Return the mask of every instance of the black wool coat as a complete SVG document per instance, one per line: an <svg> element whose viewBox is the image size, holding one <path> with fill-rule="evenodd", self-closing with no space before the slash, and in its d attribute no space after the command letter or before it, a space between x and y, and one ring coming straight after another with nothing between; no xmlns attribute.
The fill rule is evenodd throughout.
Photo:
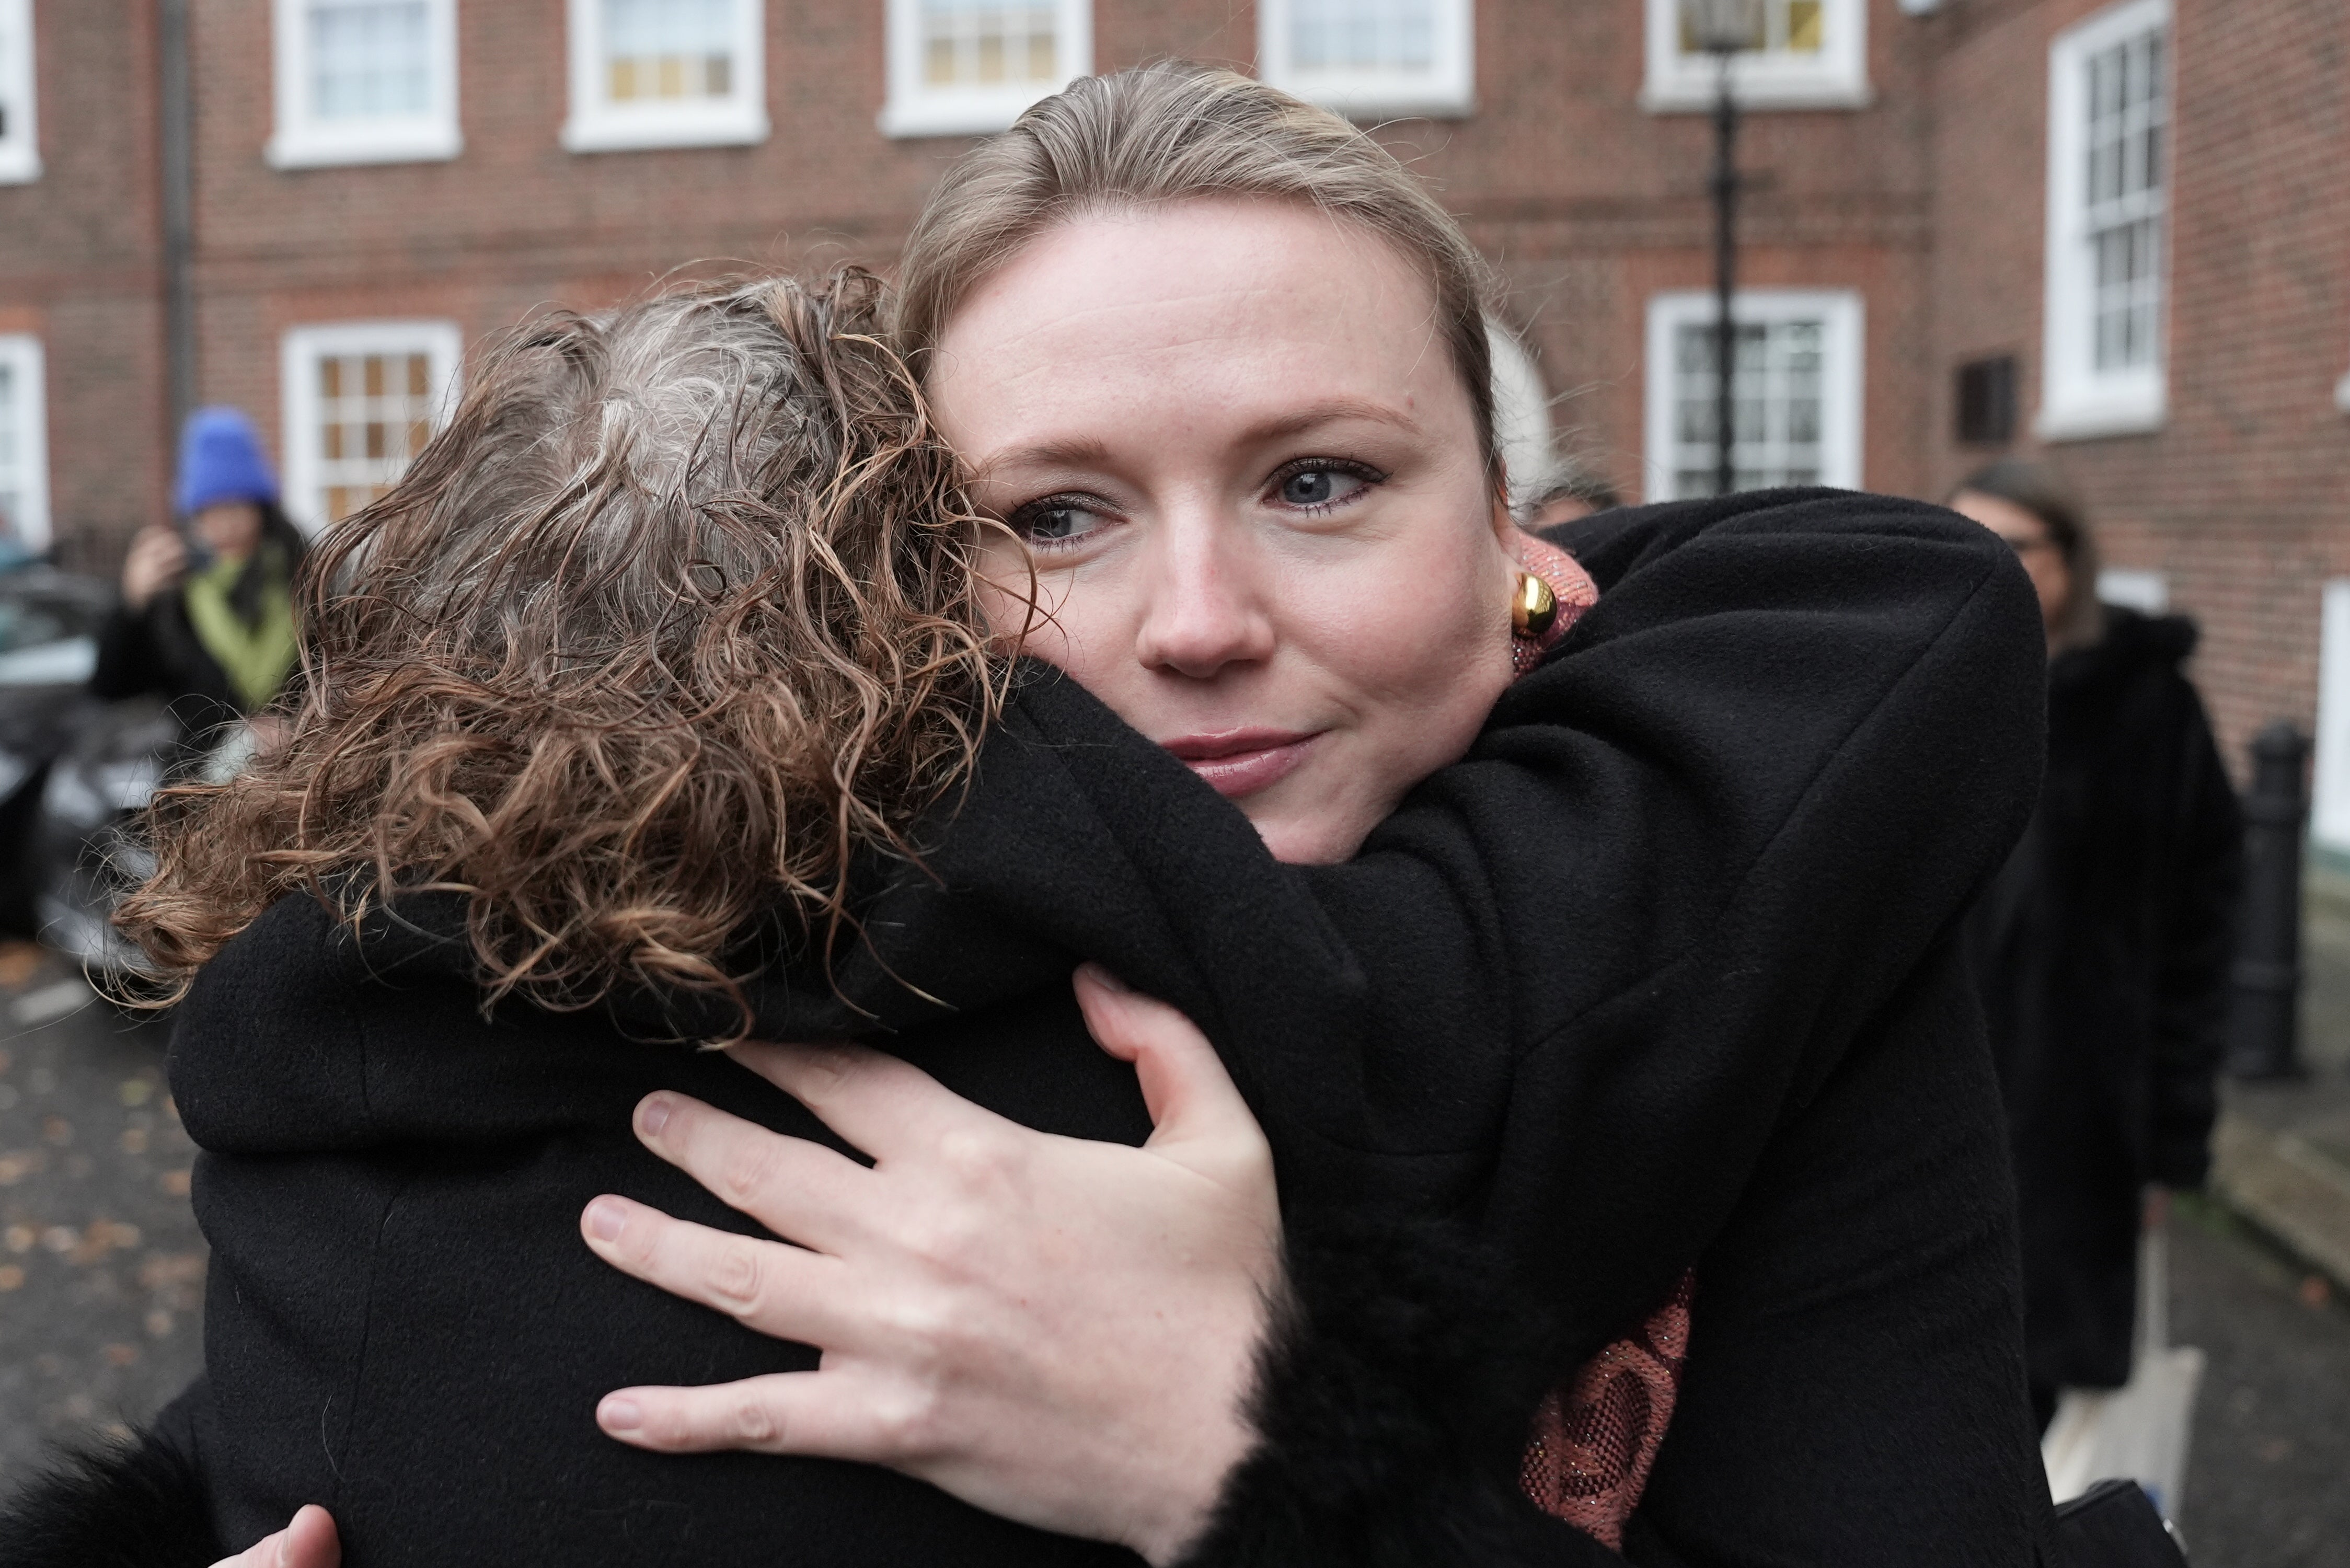
<svg viewBox="0 0 2350 1568"><path fill-rule="evenodd" d="M176 588L158 594L140 613L118 605L100 630L90 691L106 701L153 695L170 703L190 734L202 734L239 717L243 710L225 670L202 642L187 615L182 593Z"/></svg>
<svg viewBox="0 0 2350 1568"><path fill-rule="evenodd" d="M862 1020L813 976L781 972L762 996L762 1029L781 1037L864 1033L998 1112L1052 1132L1139 1142L1149 1126L1130 1073L1088 1043L1067 989L1072 963L1091 957L1201 1022L1276 1149L1295 1289L1255 1401L1262 1447L1233 1478L1194 1563L1599 1563L1622 1560L1519 1498L1514 1466L1538 1395L1698 1268L1696 1325L1682 1400L1626 1548L1636 1563L2034 1563L2049 1514L2023 1400L2014 1241L1996 1093L1955 924L2022 825L2039 768L2042 689L2036 608L2010 551L1945 512L1878 498L1801 491L1643 509L1561 534L1604 594L1543 667L1507 691L1467 760L1426 780L1346 867L1279 867L1234 808L1070 682L1039 671L989 739L971 793L914 875L881 890L837 979ZM814 1365L815 1357L606 1270L576 1239L584 1201L616 1189L712 1226L752 1227L634 1144L628 1112L652 1087L679 1088L792 1134L832 1141L811 1118L725 1061L642 1044L647 1021L481 1011L451 909L417 898L355 940L301 898L271 909L203 975L174 1037L173 1087L201 1158L196 1205L214 1250L206 1324L209 1386L182 1412L219 1540L242 1545L313 1500L335 1509L351 1563L1112 1563L1125 1552L1008 1525L889 1471L823 1461L641 1454L594 1430L596 1397L628 1382L711 1382ZM54 1526L85 1495L64 1484L32 1500Z"/></svg>
<svg viewBox="0 0 2350 1568"><path fill-rule="evenodd" d="M2179 668L2197 642L2191 622L2113 608L2100 641L2057 655L2050 668L2048 771L2040 810L1974 918L1982 994L2012 1131L2023 1241L2030 1366L2035 1380L2051 1386L2116 1387L2129 1374L2141 1189L2151 1183L2194 1189L2206 1178L2241 863L2241 818L2199 696Z"/></svg>

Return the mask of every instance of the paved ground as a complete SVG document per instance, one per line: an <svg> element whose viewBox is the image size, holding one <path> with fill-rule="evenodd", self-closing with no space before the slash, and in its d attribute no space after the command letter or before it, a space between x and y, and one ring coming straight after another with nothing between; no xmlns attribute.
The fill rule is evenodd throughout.
<svg viewBox="0 0 2350 1568"><path fill-rule="evenodd" d="M2172 1226L2173 1339L2205 1349L2209 1362L2197 1411L2179 1524L2197 1568L2343 1568L2350 1563L2350 1314L2325 1282L2272 1254L2216 1207L2181 1205Z"/></svg>
<svg viewBox="0 0 2350 1568"><path fill-rule="evenodd" d="M192 1147L179 1126L162 1081L163 1033L156 1025L134 1026L99 1002L68 970L19 944L0 945L0 1477L15 1476L47 1438L90 1432L150 1415L199 1369L204 1251L186 1199Z"/></svg>
<svg viewBox="0 0 2350 1568"><path fill-rule="evenodd" d="M190 1378L200 1364L203 1251L185 1199L192 1151L161 1083L162 1031L127 1024L58 966L21 947L0 945L0 1488L23 1472L46 1442L142 1420ZM2350 1312L2214 1208L2181 1212L2174 1239L2175 1338L2205 1348L2210 1363L2198 1418L2181 1521L2200 1568L2350 1568Z"/></svg>

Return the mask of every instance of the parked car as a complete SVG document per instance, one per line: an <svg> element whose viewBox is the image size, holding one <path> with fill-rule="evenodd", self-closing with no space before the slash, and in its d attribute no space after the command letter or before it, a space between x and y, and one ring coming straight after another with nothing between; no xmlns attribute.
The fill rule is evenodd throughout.
<svg viewBox="0 0 2350 1568"><path fill-rule="evenodd" d="M36 927L36 898L45 875L35 843L42 799L56 760L97 722L105 710L87 694L86 686L96 663L97 634L114 600L113 589L102 582L32 563L0 571L0 927L28 934Z"/></svg>
<svg viewBox="0 0 2350 1568"><path fill-rule="evenodd" d="M28 838L28 861L35 879L34 919L41 940L96 973L135 973L144 967L143 954L116 932L109 918L122 893L146 879L155 867L151 853L126 831L137 821L162 781L203 756L177 718L153 699L133 699L111 704L89 704L78 729L50 765ZM242 744L246 727L239 723L213 744Z"/></svg>

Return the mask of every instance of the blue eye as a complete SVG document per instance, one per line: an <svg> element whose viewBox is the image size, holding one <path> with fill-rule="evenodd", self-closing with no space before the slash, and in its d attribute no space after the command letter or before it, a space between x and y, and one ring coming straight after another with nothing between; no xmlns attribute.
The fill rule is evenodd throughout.
<svg viewBox="0 0 2350 1568"><path fill-rule="evenodd" d="M1307 510L1319 510L1349 500L1385 477L1356 464L1330 460L1309 460L1296 464L1276 478L1273 492L1280 504Z"/></svg>
<svg viewBox="0 0 2350 1568"><path fill-rule="evenodd" d="M1336 475L1326 470L1314 470L1292 475L1282 484L1282 498L1291 504L1307 505L1327 504L1336 493Z"/></svg>
<svg viewBox="0 0 2350 1568"><path fill-rule="evenodd" d="M1012 528L1029 546L1046 550L1082 540L1103 527L1109 521L1102 514L1078 498L1044 497L1015 509L1007 519Z"/></svg>
<svg viewBox="0 0 2350 1568"><path fill-rule="evenodd" d="M1023 518L1023 534L1033 540L1057 540L1075 536L1085 530L1087 514L1074 507L1056 506L1044 508Z"/></svg>

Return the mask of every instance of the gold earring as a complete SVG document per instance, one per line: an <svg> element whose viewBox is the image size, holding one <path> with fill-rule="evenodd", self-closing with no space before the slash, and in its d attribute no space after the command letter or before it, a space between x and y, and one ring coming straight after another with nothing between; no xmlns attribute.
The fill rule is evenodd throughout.
<svg viewBox="0 0 2350 1568"><path fill-rule="evenodd" d="M1512 625L1515 635L1537 639L1549 630L1556 618L1557 602L1555 592L1545 580L1534 573L1520 571L1511 604Z"/></svg>

